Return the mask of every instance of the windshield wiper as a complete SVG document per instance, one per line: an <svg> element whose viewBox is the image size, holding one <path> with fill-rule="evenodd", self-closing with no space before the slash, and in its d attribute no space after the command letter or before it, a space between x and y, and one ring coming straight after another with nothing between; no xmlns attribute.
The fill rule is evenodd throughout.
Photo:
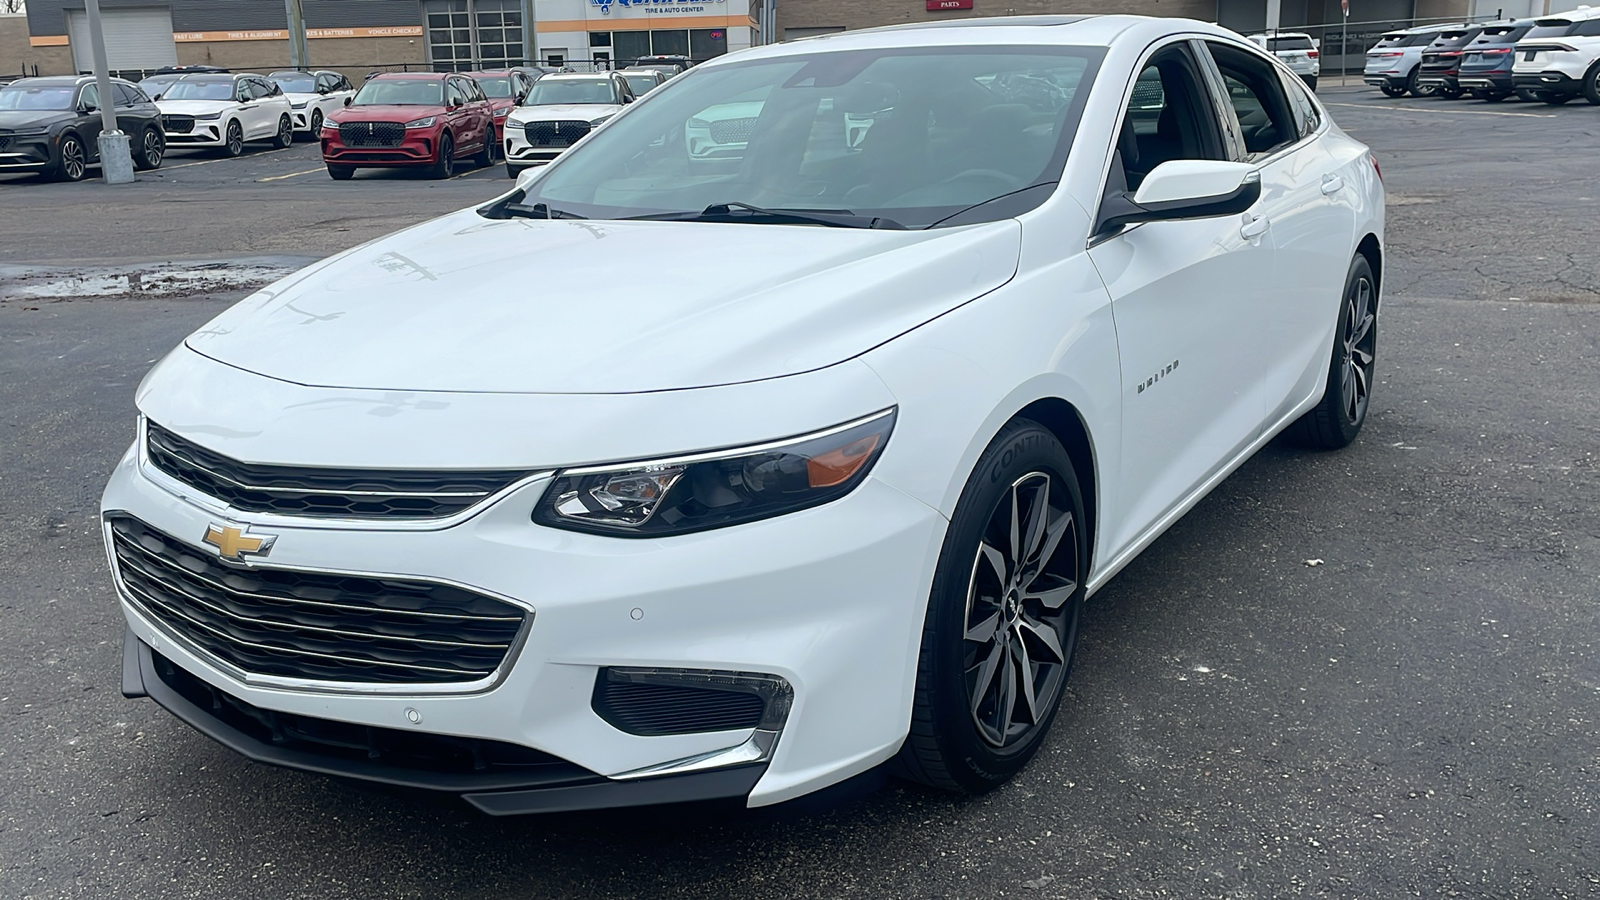
<svg viewBox="0 0 1600 900"><path fill-rule="evenodd" d="M478 213L486 218L495 219L527 218L534 219L587 219L585 216L552 207L543 202L528 204L521 202L525 197L525 192L515 191L502 198L478 209Z"/></svg>
<svg viewBox="0 0 1600 900"><path fill-rule="evenodd" d="M697 212L672 212L625 217L630 220L667 221L762 222L776 224L812 224L833 227L904 230L905 226L893 219L857 215L848 210L768 209L741 202L714 203Z"/></svg>

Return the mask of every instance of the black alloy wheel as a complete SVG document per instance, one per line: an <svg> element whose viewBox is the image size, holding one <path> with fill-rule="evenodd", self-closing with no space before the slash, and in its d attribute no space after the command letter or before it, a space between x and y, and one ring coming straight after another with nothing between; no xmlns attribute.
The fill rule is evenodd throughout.
<svg viewBox="0 0 1600 900"><path fill-rule="evenodd" d="M237 120L230 120L226 127L224 152L227 157L237 157L243 154L244 142L242 128Z"/></svg>
<svg viewBox="0 0 1600 900"><path fill-rule="evenodd" d="M1524 102L1535 102L1541 99L1536 91L1525 89L1518 89L1513 91L1518 99Z"/></svg>
<svg viewBox="0 0 1600 900"><path fill-rule="evenodd" d="M319 109L313 109L309 121L309 129L310 139L314 141L320 140L323 123L323 115Z"/></svg>
<svg viewBox="0 0 1600 900"><path fill-rule="evenodd" d="M81 181L87 173L87 154L85 146L77 135L69 133L61 138L58 149L58 161L55 172L55 179L63 181L74 182Z"/></svg>
<svg viewBox="0 0 1600 900"><path fill-rule="evenodd" d="M165 144L164 135L159 128L153 126L146 129L141 136L138 146L134 148L133 161L136 168L144 170L151 170L159 168L164 158Z"/></svg>
<svg viewBox="0 0 1600 900"><path fill-rule="evenodd" d="M1379 301L1377 285L1370 263L1364 255L1357 254L1350 266L1335 332L1329 370L1322 400L1286 430L1285 435L1292 442L1311 449L1333 450L1349 445L1360 432L1370 408L1371 392L1374 384L1377 326L1376 318Z"/></svg>
<svg viewBox="0 0 1600 900"><path fill-rule="evenodd" d="M440 140L437 159L431 170L432 176L436 179L444 180L453 177L455 169L455 161L454 156L455 148L452 136L447 132L442 135Z"/></svg>
<svg viewBox="0 0 1600 900"><path fill-rule="evenodd" d="M1414 97L1421 97L1433 95L1436 91L1436 87L1419 85L1418 81L1420 73L1420 66L1413 69L1407 80L1406 89Z"/></svg>
<svg viewBox="0 0 1600 900"><path fill-rule="evenodd" d="M1053 433L1035 422L1019 418L1006 426L981 457L963 492L946 534L931 593L920 650L910 733L894 764L899 775L945 790L969 793L991 789L1019 771L1038 750L1058 710L1074 657L1088 561L1081 492L1070 458Z"/></svg>
<svg viewBox="0 0 1600 900"><path fill-rule="evenodd" d="M1380 86L1380 90L1387 96L1393 98L1399 98L1404 96L1407 92L1407 88L1402 86L1397 87L1387 83Z"/></svg>
<svg viewBox="0 0 1600 900"><path fill-rule="evenodd" d="M475 164L481 168L493 165L495 161L495 149L497 142L494 124L491 122L487 127L487 131L479 152L474 158Z"/></svg>
<svg viewBox="0 0 1600 900"><path fill-rule="evenodd" d="M293 142L294 134L292 121L289 115L284 115L280 117L277 131L274 135L272 142L274 149L287 149Z"/></svg>

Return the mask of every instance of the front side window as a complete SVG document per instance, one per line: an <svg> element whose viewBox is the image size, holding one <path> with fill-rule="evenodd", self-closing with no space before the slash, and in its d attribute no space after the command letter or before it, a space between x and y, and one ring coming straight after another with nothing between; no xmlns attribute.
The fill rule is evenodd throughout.
<svg viewBox="0 0 1600 900"><path fill-rule="evenodd" d="M80 96L79 107L87 109L96 109L99 107L98 98L98 89L96 84L88 84L84 86Z"/></svg>
<svg viewBox="0 0 1600 900"><path fill-rule="evenodd" d="M398 80L375 80L367 82L356 95L352 101L354 105L417 105L438 106L443 104L443 84L436 80L402 79Z"/></svg>
<svg viewBox="0 0 1600 900"><path fill-rule="evenodd" d="M1182 47L1172 47L1155 53L1141 70L1120 123L1107 194L1137 190L1147 175L1162 163L1175 160L1222 160L1226 158L1215 113L1203 90L1202 81L1192 56Z"/></svg>
<svg viewBox="0 0 1600 900"><path fill-rule="evenodd" d="M694 70L646 103L562 156L526 199L594 218L689 214L731 203L773 209L818 211L889 220L910 228L929 227L995 199L1042 187L1026 195L1034 206L1043 201L1060 175L1103 50L1096 48L889 49L824 52ZM1022 210L1002 203L988 208L995 219L1015 215ZM535 85L535 94L559 83L546 78ZM975 210L958 221L983 220L984 211Z"/></svg>
<svg viewBox="0 0 1600 900"><path fill-rule="evenodd" d="M1273 64L1238 48L1214 42L1208 44L1218 68L1222 73L1226 88L1240 126L1246 149L1252 159L1260 158L1299 139L1300 130L1296 124L1276 68Z"/></svg>

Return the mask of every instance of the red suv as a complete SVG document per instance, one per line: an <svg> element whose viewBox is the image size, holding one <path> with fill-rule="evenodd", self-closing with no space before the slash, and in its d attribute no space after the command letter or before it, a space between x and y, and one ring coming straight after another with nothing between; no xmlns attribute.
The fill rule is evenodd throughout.
<svg viewBox="0 0 1600 900"><path fill-rule="evenodd" d="M428 167L435 178L447 178L454 174L456 159L470 156L480 167L494 164L496 143L492 107L475 81L462 75L435 73L383 73L370 78L345 105L326 118L320 137L324 161L331 177L338 180L350 179L358 167Z"/></svg>
<svg viewBox="0 0 1600 900"><path fill-rule="evenodd" d="M528 67L515 67L510 69L477 71L466 73L476 81L487 97L493 109L494 122L496 129L497 144L504 141L504 123L511 110L522 104L533 85L545 72L540 69Z"/></svg>

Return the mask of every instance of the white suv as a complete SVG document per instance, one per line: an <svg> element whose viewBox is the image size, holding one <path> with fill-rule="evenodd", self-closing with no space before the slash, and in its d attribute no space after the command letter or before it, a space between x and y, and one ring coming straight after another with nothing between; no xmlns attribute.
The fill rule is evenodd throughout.
<svg viewBox="0 0 1600 900"><path fill-rule="evenodd" d="M634 100L634 94L626 79L616 71L596 74L565 73L545 76L536 82L522 105L512 110L503 126L507 175L514 178L527 167L548 163Z"/></svg>
<svg viewBox="0 0 1600 900"><path fill-rule="evenodd" d="M1318 42L1308 34L1289 32L1278 32L1271 34L1259 33L1248 36L1248 40L1276 56L1310 88L1315 90L1320 71L1320 55Z"/></svg>
<svg viewBox="0 0 1600 900"><path fill-rule="evenodd" d="M1363 79L1365 83L1379 87L1388 97L1400 97L1409 92L1414 96L1424 96L1433 93L1433 88L1416 84L1422 53L1443 31L1462 28L1461 22L1421 27L1385 33L1377 44L1367 52Z"/></svg>
<svg viewBox="0 0 1600 900"><path fill-rule="evenodd" d="M1539 27L1571 22L1571 27L1560 37L1546 37L1524 40L1515 45L1516 57L1513 67L1513 84L1517 89L1530 91L1539 99L1554 105L1566 103L1581 93L1590 104L1600 105L1600 9L1581 7L1563 14L1538 20Z"/></svg>
<svg viewBox="0 0 1600 900"><path fill-rule="evenodd" d="M172 83L154 98L162 116L162 123L169 148L188 147L217 148L230 157L240 156L247 141L271 141L276 149L288 148L293 139L292 106L279 86L257 74L190 74Z"/></svg>

